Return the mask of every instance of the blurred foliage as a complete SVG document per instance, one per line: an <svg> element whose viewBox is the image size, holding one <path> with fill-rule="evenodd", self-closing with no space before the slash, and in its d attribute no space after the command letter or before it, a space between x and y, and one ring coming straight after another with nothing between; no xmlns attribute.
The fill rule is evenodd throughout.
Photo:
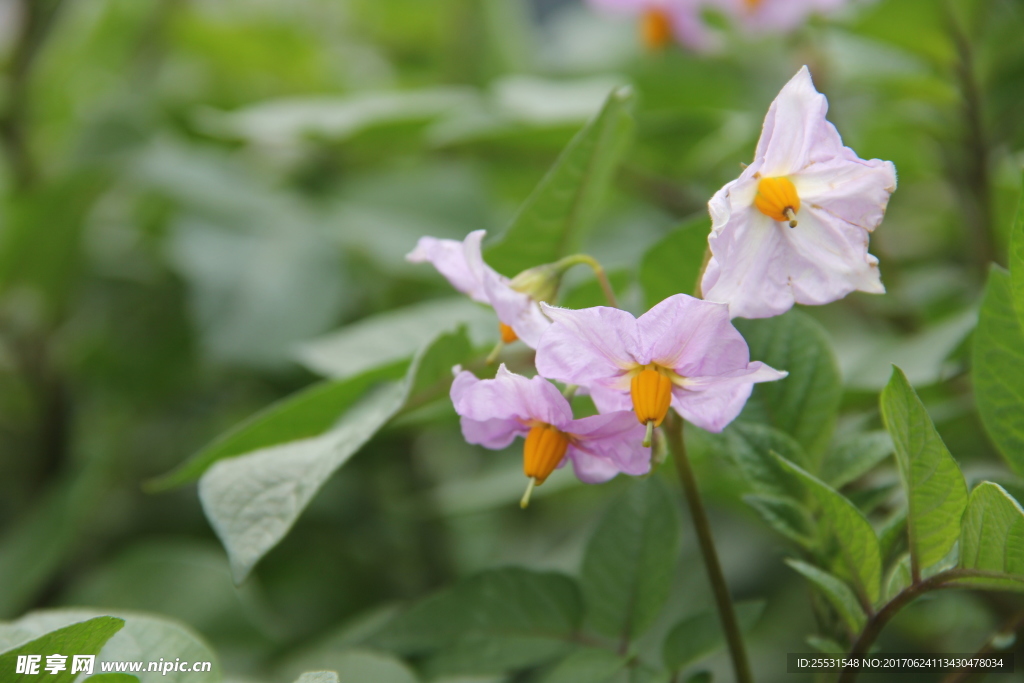
<svg viewBox="0 0 1024 683"><path fill-rule="evenodd" d="M692 534L684 530L678 570L659 575L679 538L676 516L639 508L676 505L668 473L589 488L558 471L523 513L518 454L485 452L463 443L442 386L447 368L497 339L490 313L451 299L449 286L431 270L402 260L422 234L459 239L474 228L489 230L495 267L508 273L564 254L544 223L577 200L584 215L570 237L604 264L624 307L638 313L670 293L694 290L706 224L704 202L751 159L763 113L780 86L806 62L845 141L862 156L894 160L901 184L872 243L888 290L741 326L756 357L792 373L787 383L759 386L742 418L721 437L690 429L687 436L734 596L766 602L748 643L759 681L786 680L784 653L828 648L864 615L844 580L863 577L883 595L906 576L899 461L883 428L877 399L897 362L922 402L907 409L935 423L935 458L955 456L968 485L994 479L971 494L966 519L1005 518L1021 494L1021 348L999 340L1021 335L1024 238L1009 249L1024 154L1024 8L1018 0L881 0L859 3L786 36L731 37L717 55L643 51L631 22L605 17L569 0L0 0L0 519L0 619L26 614L9 646L108 612L148 637L169 629L236 680L293 681L303 672L330 668L344 680L409 681L481 674L479 681L658 680L660 663L729 680ZM245 468L253 450L296 458L270 458L295 488L279 495L290 521L271 532L250 518L257 550L230 548L237 577L267 553L240 587L202 510L219 519L193 485L155 492L211 471ZM946 591L903 612L882 635L882 648L896 652L972 652L1024 607L1019 598ZM836 558L831 536L874 534L862 548L894 571L862 577ZM587 273L571 272L562 302L584 307L602 302ZM522 621L568 638L583 624L596 642L533 641ZM594 596L632 581L641 597L628 607ZM1001 542L977 522L977 567L1002 561L982 551ZM846 525L829 530L801 506L811 497ZM629 622L630 663L604 649ZM770 527L803 557L784 565ZM381 380L372 406L337 417ZM550 179L579 185L573 198L551 191ZM509 367L530 365L522 346L508 350ZM581 186L579 168L590 159L598 168ZM339 452L336 436L364 435ZM416 618L436 627L426 643Z"/></svg>

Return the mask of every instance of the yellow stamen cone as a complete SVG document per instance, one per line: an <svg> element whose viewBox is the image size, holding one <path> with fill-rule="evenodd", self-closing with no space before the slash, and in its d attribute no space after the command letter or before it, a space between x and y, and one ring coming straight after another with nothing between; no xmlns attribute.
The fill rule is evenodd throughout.
<svg viewBox="0 0 1024 683"><path fill-rule="evenodd" d="M643 44L650 50L660 50L667 46L672 40L672 30L671 19L663 10L656 8L650 8L644 12L641 21L640 31Z"/></svg>
<svg viewBox="0 0 1024 683"><path fill-rule="evenodd" d="M758 184L757 193L754 200L755 207L762 213L777 221L788 222L790 227L797 227L796 213L800 210L801 203L795 187L790 179L783 177L761 178Z"/></svg>
<svg viewBox="0 0 1024 683"><path fill-rule="evenodd" d="M646 425L652 422L654 427L660 426L666 415L671 404L672 392L672 382L667 375L652 368L647 367L631 379L631 395L636 416L639 422Z"/></svg>
<svg viewBox="0 0 1024 683"><path fill-rule="evenodd" d="M562 460L568 448L569 440L565 434L547 424L541 424L532 427L526 438L524 445L524 474L532 479L536 480L536 485L541 485Z"/></svg>

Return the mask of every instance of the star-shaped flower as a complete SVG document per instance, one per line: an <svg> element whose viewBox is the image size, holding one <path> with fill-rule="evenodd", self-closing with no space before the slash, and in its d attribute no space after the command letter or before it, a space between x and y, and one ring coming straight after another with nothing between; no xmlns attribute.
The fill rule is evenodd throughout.
<svg viewBox="0 0 1024 683"><path fill-rule="evenodd" d="M552 383L540 376L529 378L509 372L502 363L494 380L481 380L467 370L458 372L452 385L450 395L457 413L461 416L462 433L467 442L493 449L505 448L518 436L524 437L524 473L538 486L559 466L571 460L578 479L587 483L597 483L609 480L621 472L632 475L646 474L650 469L650 449L641 445L645 430L629 412L616 412L575 419L569 402Z"/></svg>
<svg viewBox="0 0 1024 683"><path fill-rule="evenodd" d="M534 349L543 331L551 324L539 309L538 301L527 294L513 288L509 279L493 270L483 259L481 245L486 231L479 230L469 233L463 241L425 237L420 238L415 249L406 256L406 260L416 263L429 262L447 279L454 288L476 301L493 307L500 322L502 338L507 344L519 339Z"/></svg>
<svg viewBox="0 0 1024 683"><path fill-rule="evenodd" d="M635 15L640 18L640 34L644 44L650 49L662 49L674 40L691 49L700 51L715 47L717 41L702 20L700 14L701 6L707 4L710 0L589 0L590 4L599 10L611 13Z"/></svg>
<svg viewBox="0 0 1024 683"><path fill-rule="evenodd" d="M542 337L536 353L536 367L543 377L587 387L601 412L635 409L635 421L651 427L661 425L671 405L684 418L708 431L719 432L740 413L755 383L780 379L787 375L759 362L750 362L748 345L731 323L726 306L679 294L662 301L639 318L617 308L597 307L579 310L542 306L553 323Z"/></svg>
<svg viewBox="0 0 1024 683"><path fill-rule="evenodd" d="M890 196L896 186L896 172L892 162L861 159L845 145L833 125L826 120L827 101L814 87L808 70L805 66L782 90L769 109L753 163L735 180L726 185L708 202L713 224L709 242L711 257L702 280L703 295L708 300L727 304L733 317L760 318L782 314L796 303L818 305L835 301L856 290L883 294L876 258L868 253L869 234L881 223Z"/></svg>

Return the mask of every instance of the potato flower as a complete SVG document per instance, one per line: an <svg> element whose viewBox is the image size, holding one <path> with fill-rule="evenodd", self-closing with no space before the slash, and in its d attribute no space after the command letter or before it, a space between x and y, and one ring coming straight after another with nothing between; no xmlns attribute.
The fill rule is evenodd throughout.
<svg viewBox="0 0 1024 683"><path fill-rule="evenodd" d="M782 314L796 303L818 305L835 301L856 290L883 294L877 259L868 252L869 235L882 221L890 195L896 188L896 173L892 162L861 159L845 145L833 125L826 120L827 99L815 90L806 66L783 88L768 111L753 162L737 178L718 191L708 204L713 223L709 241L711 256L701 282L704 299L727 304L732 317L759 318Z"/></svg>
<svg viewBox="0 0 1024 683"><path fill-rule="evenodd" d="M664 420L670 406L691 423L709 431L719 432L740 413L755 383L780 379L787 375L760 362L750 362L748 344L731 323L727 307L679 293L664 300L638 318L623 310L606 307L573 310L541 305L553 323L544 334L536 351L536 370L544 377L587 387L600 412L634 409L636 420L647 427L646 443L650 443L650 432Z"/></svg>
<svg viewBox="0 0 1024 683"><path fill-rule="evenodd" d="M600 11L640 16L640 37L646 47L653 50L662 49L674 40L691 49L701 51L715 46L716 41L703 22L700 15L701 6L709 0L590 0L590 4Z"/></svg>
<svg viewBox="0 0 1024 683"><path fill-rule="evenodd" d="M558 282L553 278L534 277L539 268L526 271L513 280L499 274L485 263L480 247L486 231L478 230L469 233L463 241L425 237L420 238L414 250L406 256L406 260L415 263L429 262L446 278L455 289L467 295L473 300L493 307L499 320L502 341L507 344L519 339L534 349L543 331L549 326L550 322L539 309L539 300L554 296Z"/></svg>
<svg viewBox="0 0 1024 683"><path fill-rule="evenodd" d="M749 33L766 32L787 32L797 28L804 23L811 14L826 14L847 4L849 0L708 0L707 4L720 8L737 21L740 26Z"/></svg>
<svg viewBox="0 0 1024 683"><path fill-rule="evenodd" d="M529 378L510 372L502 363L494 379L481 380L468 371L458 371L449 392L456 411L461 417L461 429L467 442L491 449L504 449L518 436L524 436L524 473L531 481L521 504L525 507L533 486L542 484L553 471L568 461L572 462L576 476L585 483L602 483L621 473L640 475L650 472L650 449L641 445L644 430L629 412L614 412L574 419L570 403L552 383L540 376Z"/></svg>

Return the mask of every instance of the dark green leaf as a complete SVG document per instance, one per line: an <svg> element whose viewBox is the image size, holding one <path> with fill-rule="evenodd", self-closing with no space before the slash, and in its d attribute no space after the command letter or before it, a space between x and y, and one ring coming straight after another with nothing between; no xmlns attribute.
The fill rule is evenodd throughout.
<svg viewBox="0 0 1024 683"><path fill-rule="evenodd" d="M825 457L821 466L821 478L832 486L838 489L858 479L872 469L892 453L894 448L892 439L886 431L875 431L859 434L835 446Z"/></svg>
<svg viewBox="0 0 1024 683"><path fill-rule="evenodd" d="M370 644L406 655L438 654L431 666L437 673L490 673L532 665L554 657L572 646L569 639L579 626L583 610L579 589L573 580L560 574L531 572L517 567L486 571L426 599L392 621L379 633L370 640Z"/></svg>
<svg viewBox="0 0 1024 683"><path fill-rule="evenodd" d="M967 486L959 467L944 444L924 406L900 369L894 367L891 380L881 395L881 409L883 420L893 440L909 509L907 524L911 556L915 574L941 560L955 544L960 534L960 521L967 503Z"/></svg>
<svg viewBox="0 0 1024 683"><path fill-rule="evenodd" d="M963 518L963 526L960 549L960 567L1010 574L1024 575L1024 510L1001 486L990 482L982 482L971 492L969 504Z"/></svg>
<svg viewBox="0 0 1024 683"><path fill-rule="evenodd" d="M725 645L725 639L720 627L717 614L710 612L703 612L680 621L670 632L664 641L662 653L664 665L672 671L678 671L716 652ZM750 630L756 624L764 609L764 602L741 603L736 605L737 618L743 631Z"/></svg>
<svg viewBox="0 0 1024 683"><path fill-rule="evenodd" d="M741 416L742 420L766 423L788 434L801 444L813 463L817 462L820 454L827 446L832 434L842 393L841 376L827 333L816 321L800 311L792 310L781 316L760 320L735 320L736 326L748 341L752 360L762 361L775 368L790 373L785 379L756 385L750 401Z"/></svg>
<svg viewBox="0 0 1024 683"><path fill-rule="evenodd" d="M815 526L805 507L790 498L751 494L743 497L744 501L754 509L769 526L788 539L809 550L815 546Z"/></svg>
<svg viewBox="0 0 1024 683"><path fill-rule="evenodd" d="M973 359L975 398L982 421L990 437L1010 466L1018 474L1024 474L1024 411L1020 410L1024 402L1024 327L1014 305L1010 274L998 266L993 266L990 271L974 341Z"/></svg>
<svg viewBox="0 0 1024 683"><path fill-rule="evenodd" d="M587 621L600 633L628 642L642 634L654 621L668 597L680 547L680 530L674 506L664 486L657 477L634 481L625 492L612 503L589 543L585 552L581 574L581 583L588 608Z"/></svg>
<svg viewBox="0 0 1024 683"><path fill-rule="evenodd" d="M802 480L810 496L816 501L820 511L820 522L828 528L839 549L843 564L857 591L867 603L876 603L880 593L881 569L880 549L876 534L870 523L850 501L830 487L797 466L777 456L779 462Z"/></svg>
<svg viewBox="0 0 1024 683"><path fill-rule="evenodd" d="M664 299L678 293L694 295L698 278L703 265L705 253L708 247L707 240L710 229L710 221L705 215L686 223L654 244L644 255L640 265L639 278L644 291L645 303L649 309Z"/></svg>
<svg viewBox="0 0 1024 683"><path fill-rule="evenodd" d="M404 380L380 386L346 412L330 430L317 436L266 448L218 461L203 474L199 484L200 498L207 516L228 552L236 581L242 581L258 560L284 537L324 482L397 414L404 408L413 408L445 395L452 379L451 368L469 357L472 348L462 328L458 333L442 335L426 347L412 363Z"/></svg>
<svg viewBox="0 0 1024 683"><path fill-rule="evenodd" d="M820 590L842 619L851 633L860 633L866 621L866 616L862 607L853 592L846 583L833 575L809 564L795 559L787 559L787 564L806 578Z"/></svg>
<svg viewBox="0 0 1024 683"><path fill-rule="evenodd" d="M533 266L555 261L577 250L583 235L592 222L617 164L624 151L632 130L632 119L628 110L633 96L627 88L611 92L600 113L575 136L521 208L519 212L497 242L486 250L486 261L500 272L510 277Z"/></svg>
<svg viewBox="0 0 1024 683"><path fill-rule="evenodd" d="M626 666L627 658L604 649L594 648L584 648L573 653L563 660L546 676L542 679L542 683L576 683L584 681L588 683L604 683L608 681Z"/></svg>
<svg viewBox="0 0 1024 683"><path fill-rule="evenodd" d="M1022 193L1010 239L1009 258L1009 268L1011 275L1011 287L1018 319L1024 327L1024 174L1022 174Z"/></svg>
<svg viewBox="0 0 1024 683"><path fill-rule="evenodd" d="M724 445L725 455L732 459L755 494L779 498L787 498L797 501L801 501L803 490L799 480L779 464L773 453L781 455L791 462L805 464L806 458L800 445L784 433L767 425L737 422L729 426L724 433Z"/></svg>

